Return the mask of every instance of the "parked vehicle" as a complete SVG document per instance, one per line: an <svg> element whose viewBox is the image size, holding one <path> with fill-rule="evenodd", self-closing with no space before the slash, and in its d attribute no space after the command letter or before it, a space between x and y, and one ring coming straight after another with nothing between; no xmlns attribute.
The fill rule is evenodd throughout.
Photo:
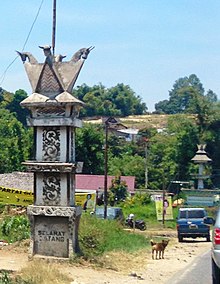
<svg viewBox="0 0 220 284"><path fill-rule="evenodd" d="M208 242L210 241L210 225L213 224L213 218L207 216L207 211L203 208L180 208L179 211L177 219L177 230L178 238L179 242L183 242L183 238L190 238L205 237Z"/></svg>
<svg viewBox="0 0 220 284"><path fill-rule="evenodd" d="M107 207L107 219L113 219L111 220L116 219L122 221L124 220L124 217L122 209L118 207ZM96 207L96 209L94 213L93 211L94 216L96 216L98 218L102 218L103 220L104 216L104 207Z"/></svg>
<svg viewBox="0 0 220 284"><path fill-rule="evenodd" d="M215 223L213 227L212 240L211 254L212 270L212 282L213 284L217 284L220 283L220 208L217 213L216 219Z"/></svg>
<svg viewBox="0 0 220 284"><path fill-rule="evenodd" d="M132 228L135 228L139 229L143 231L144 230L146 230L146 223L142 220L134 220L133 217L129 216L131 215L133 214L131 214L126 218L125 225L126 225Z"/></svg>

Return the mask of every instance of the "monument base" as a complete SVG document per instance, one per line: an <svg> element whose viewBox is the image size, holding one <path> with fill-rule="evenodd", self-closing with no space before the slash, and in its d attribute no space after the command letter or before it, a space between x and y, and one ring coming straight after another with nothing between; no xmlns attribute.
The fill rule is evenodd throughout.
<svg viewBox="0 0 220 284"><path fill-rule="evenodd" d="M27 207L27 212L31 225L31 241L30 246L29 257L31 258L35 256L65 258L69 258L73 253L77 253L79 251L78 234L79 223L81 215L82 210L80 206L69 207L47 206L41 206L31 205Z"/></svg>

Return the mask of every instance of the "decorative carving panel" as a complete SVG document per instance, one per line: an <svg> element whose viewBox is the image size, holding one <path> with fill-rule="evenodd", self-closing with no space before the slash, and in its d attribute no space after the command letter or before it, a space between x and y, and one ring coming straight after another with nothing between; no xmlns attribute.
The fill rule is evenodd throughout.
<svg viewBox="0 0 220 284"><path fill-rule="evenodd" d="M60 205L61 197L61 183L60 174L58 173L48 174L50 173L45 173L43 179L43 200L45 205Z"/></svg>
<svg viewBox="0 0 220 284"><path fill-rule="evenodd" d="M70 173L74 173L76 169L76 166L75 164L71 163L52 163L48 162L48 163L26 162L21 163L26 166L28 171L31 172L51 172ZM78 167L81 165L79 164L77 167Z"/></svg>
<svg viewBox="0 0 220 284"><path fill-rule="evenodd" d="M36 117L52 117L50 116L59 117L65 117L65 107L55 107L51 108L53 107L47 108L39 107L35 109L35 113Z"/></svg>
<svg viewBox="0 0 220 284"><path fill-rule="evenodd" d="M81 208L77 207L66 207L48 206L38 206L30 205L29 207L28 205L27 211L28 215L33 216L39 216L37 215L44 216L65 217L68 217L72 219L73 220L75 220L76 216L79 216L81 213Z"/></svg>
<svg viewBox="0 0 220 284"><path fill-rule="evenodd" d="M48 127L43 129L43 140L42 147L43 161L59 161L60 159L60 128L56 127Z"/></svg>
<svg viewBox="0 0 220 284"><path fill-rule="evenodd" d="M55 96L60 93L64 91L61 84L60 80L58 79L54 70L47 62L45 62L37 85L36 92L46 96L48 95L49 97L52 93L54 97Z"/></svg>

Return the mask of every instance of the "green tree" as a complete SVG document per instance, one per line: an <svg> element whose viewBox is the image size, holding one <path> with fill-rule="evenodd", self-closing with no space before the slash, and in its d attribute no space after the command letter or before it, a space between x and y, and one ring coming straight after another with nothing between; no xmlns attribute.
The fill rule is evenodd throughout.
<svg viewBox="0 0 220 284"><path fill-rule="evenodd" d="M220 105L218 102L215 106L215 110L214 108L212 115L212 118L205 131L203 137L204 137L203 141L206 145L207 143L206 150L209 156L212 160L211 164L212 168L212 174L211 179L214 187L220 187Z"/></svg>
<svg viewBox="0 0 220 284"><path fill-rule="evenodd" d="M145 113L147 109L146 104L142 102L140 97L135 95L135 92L127 85L121 84L117 84L116 86L109 89L108 90L107 95L107 99L111 101L115 104L115 108L121 111L121 116L127 116L132 114L135 115L141 114Z"/></svg>
<svg viewBox="0 0 220 284"><path fill-rule="evenodd" d="M109 175L119 176L123 175L128 176L135 176L136 183L136 187L139 188L143 187L145 182L145 178L144 174L145 170L145 159L138 155L135 155L125 154L120 157L112 157L109 159L108 166L108 171Z"/></svg>
<svg viewBox="0 0 220 284"><path fill-rule="evenodd" d="M190 180L191 168L192 163L191 159L195 154L199 140L199 134L198 128L193 118L188 118L184 115L176 115L169 118L168 122L167 129L162 132L157 134L150 139L149 156L149 173L148 171L149 179L149 188L158 189L162 189L164 185L168 187L170 182L174 179L185 180L187 181Z"/></svg>
<svg viewBox="0 0 220 284"><path fill-rule="evenodd" d="M20 102L27 98L27 93L23 90L20 89L16 91L11 100L7 105L6 107L10 112L15 113L16 118L24 125L26 126L27 125L26 120L27 117L30 116L30 112L29 110L22 107L21 108Z"/></svg>
<svg viewBox="0 0 220 284"><path fill-rule="evenodd" d="M29 152L30 146L28 136L29 135L20 122L15 118L13 114L8 111L9 110L0 109L0 137L1 135L0 146L1 149L0 154L0 173L10 172L23 169L21 163L29 158Z"/></svg>
<svg viewBox="0 0 220 284"><path fill-rule="evenodd" d="M104 131L102 127L103 126L97 125L94 126L90 124L85 124L83 128L81 129L77 129L76 134L76 161L81 161L84 163L83 166L83 173L88 174L103 174L104 170L104 151L103 147L104 143Z"/></svg>
<svg viewBox="0 0 220 284"><path fill-rule="evenodd" d="M169 93L169 100L167 100L161 101L154 105L157 113L163 113L172 114L185 113L192 112L193 105L196 96L200 98L201 99L205 97L206 97L208 101L212 101L216 99L216 97L214 93L210 90L208 92L206 96L204 94L204 89L202 84L199 79L195 74L192 74L188 77L179 78L175 83L174 82L173 88Z"/></svg>
<svg viewBox="0 0 220 284"><path fill-rule="evenodd" d="M176 177L180 180L189 180L191 172L190 170L192 165L193 164L191 160L195 153L197 149L197 144L199 144L199 130L197 126L194 122L193 118L189 118L184 115L176 115L168 119L168 127L169 135L175 137L175 142L173 146L176 154L174 158L174 162L176 163Z"/></svg>
<svg viewBox="0 0 220 284"><path fill-rule="evenodd" d="M212 103L217 103L218 99L217 100L217 96L212 90L208 90L206 96L207 100Z"/></svg>
<svg viewBox="0 0 220 284"><path fill-rule="evenodd" d="M110 133L108 137L108 148L109 156L112 157L121 157L125 154L133 155L138 154L139 148L137 144L133 142L127 141L126 142L124 138L121 138L116 135Z"/></svg>
<svg viewBox="0 0 220 284"><path fill-rule="evenodd" d="M151 139L148 156L148 176L149 188L154 189L163 189L163 186L167 187L169 183L175 175L177 171L177 163L175 162L176 152L175 145L176 141L176 137L174 135L170 135L166 132L158 133Z"/></svg>
<svg viewBox="0 0 220 284"><path fill-rule="evenodd" d="M192 95L190 107L189 105L188 109L188 113L196 114L196 123L197 123L200 136L200 143L203 143L204 139L205 132L208 128L210 124L213 119L213 105L210 101L206 96L201 96L193 90L191 90L191 95Z"/></svg>
<svg viewBox="0 0 220 284"><path fill-rule="evenodd" d="M82 110L80 115L83 117L88 116L86 117L97 116L126 116L132 114L141 114L145 113L147 109L146 104L142 102L140 96L136 96L135 92L127 85L122 84L118 84L117 86L107 89L101 84L90 87L84 84L76 88L73 93L76 97L83 101L86 105L84 109Z"/></svg>
<svg viewBox="0 0 220 284"><path fill-rule="evenodd" d="M110 202L111 202L113 206L115 202L120 202L126 199L127 195L128 195L126 182L121 180L120 176L116 176L112 181L111 186L109 189L112 194L111 197Z"/></svg>

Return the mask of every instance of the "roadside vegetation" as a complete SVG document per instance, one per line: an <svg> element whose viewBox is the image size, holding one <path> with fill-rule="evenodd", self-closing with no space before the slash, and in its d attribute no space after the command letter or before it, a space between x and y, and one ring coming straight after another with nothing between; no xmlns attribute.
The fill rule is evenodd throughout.
<svg viewBox="0 0 220 284"><path fill-rule="evenodd" d="M100 219L94 217L89 215L83 214L81 220L80 224L79 237L79 241L82 255L84 259L94 260L95 257L105 254L111 251L122 251L132 253L138 250L148 247L148 241L145 235L136 234L130 231L126 231L121 223L117 221Z"/></svg>
<svg viewBox="0 0 220 284"><path fill-rule="evenodd" d="M109 220L99 219L86 212L83 212L80 223L79 232L79 237L80 253L72 255L69 261L69 265L83 264L101 267L107 267L114 270L121 265L120 259L125 259L132 263L137 256L149 251L150 247L150 243L146 231L143 232L125 227L124 223L114 220ZM25 284L54 283L69 283L61 273L55 276L54 269L54 265L40 261L34 262L31 261L27 268L19 273L19 275L12 275L8 272L4 271L1 272L0 284ZM0 239L5 241L11 244L5 248L11 247L15 248L20 246L27 250L29 246L30 230L29 222L26 215L17 216L17 215L12 216L4 211L2 211L0 225ZM122 207L125 218L129 213L134 212L136 218L142 218L147 224L147 228L163 229L162 224L156 221L156 217L155 204L150 199L149 195L138 195L132 200L128 198L125 202L120 202L117 206ZM48 282L43 282L44 274L48 274L47 279ZM164 225L167 229L168 222Z"/></svg>
<svg viewBox="0 0 220 284"><path fill-rule="evenodd" d="M135 231L126 227L124 221L99 219L87 212L83 212L80 223L79 232L79 236L80 254L73 256L73 260L79 258L90 261L98 261L98 257L115 250L130 253L149 247L149 241L146 234L136 229ZM155 203L150 198L149 194L138 194L131 198L127 198L125 201L117 203L117 206L121 207L125 218L131 213L135 214L135 219L141 219L145 221L147 225L147 231L155 228L159 230L164 229L175 228L175 218L177 214L177 209L174 207L174 220L166 221L163 226L162 222L157 221L156 214ZM0 230L0 239L10 243L20 243L24 240L28 240L30 237L30 225L26 213L20 216L16 215L11 215L4 211L1 213Z"/></svg>
<svg viewBox="0 0 220 284"><path fill-rule="evenodd" d="M11 216L13 217L7 216L9 217L5 217L1 224L0 229L1 227L1 234L4 239L5 240L9 243L13 243L17 241L21 241L30 237L30 225L28 220L26 216Z"/></svg>
<svg viewBox="0 0 220 284"><path fill-rule="evenodd" d="M69 265L75 265L77 263L102 267L107 267L110 269L118 269L115 260L118 261L118 254L120 254L127 258L132 255L136 254L140 251L149 249L149 241L145 235L129 230L125 230L123 226L120 222L113 220L106 220L98 219L85 212L82 214L79 231L79 235L80 253L71 257L69 261ZM56 264L49 263L40 260L29 263L27 268L22 270L18 275L15 274L11 275L9 271L1 271L0 278L0 283L9 284L27 284L70 283L69 279L58 270ZM0 224L0 236L1 240L9 243L8 248L11 246L14 248L23 246L27 250L29 246L25 240L29 240L30 234L30 228L28 219L26 215L21 216L4 216Z"/></svg>
<svg viewBox="0 0 220 284"><path fill-rule="evenodd" d="M55 264L49 263L44 262L46 261L41 261L37 260L39 261L31 261L27 267L22 269L17 276L16 274L12 275L7 271L1 271L0 280L0 284L55 284L53 283L62 284L68 284L71 282L71 278L64 274L59 271L59 266Z"/></svg>

